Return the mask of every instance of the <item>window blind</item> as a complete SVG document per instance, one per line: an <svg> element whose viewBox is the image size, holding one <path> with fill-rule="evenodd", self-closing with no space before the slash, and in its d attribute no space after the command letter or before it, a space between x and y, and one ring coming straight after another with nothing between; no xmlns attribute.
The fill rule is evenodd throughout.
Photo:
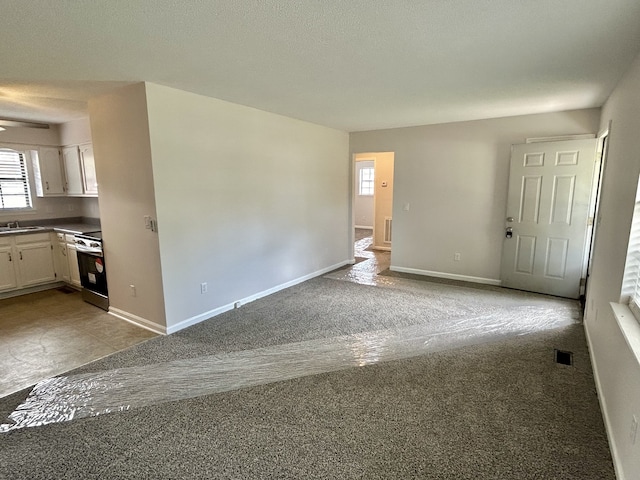
<svg viewBox="0 0 640 480"><path fill-rule="evenodd" d="M631 309L637 319L640 319L640 181L639 183L630 232L625 269L620 302L625 304L628 300Z"/></svg>
<svg viewBox="0 0 640 480"><path fill-rule="evenodd" d="M0 209L11 209L32 208L24 154L13 150L5 149L0 149Z"/></svg>

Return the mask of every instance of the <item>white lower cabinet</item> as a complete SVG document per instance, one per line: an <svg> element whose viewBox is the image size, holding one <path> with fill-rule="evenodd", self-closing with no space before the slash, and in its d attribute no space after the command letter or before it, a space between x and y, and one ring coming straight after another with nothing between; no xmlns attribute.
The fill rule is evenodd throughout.
<svg viewBox="0 0 640 480"><path fill-rule="evenodd" d="M18 286L16 272L14 266L14 257L13 248L8 238L6 239L0 239L0 292L16 289Z"/></svg>
<svg viewBox="0 0 640 480"><path fill-rule="evenodd" d="M75 242L67 243L67 251L69 264L70 278L70 283L77 287L81 287L81 283L80 276L77 253Z"/></svg>
<svg viewBox="0 0 640 480"><path fill-rule="evenodd" d="M6 291L43 284L55 282L56 278L53 257L52 245L49 233L39 233L37 234L7 236L0 239L0 291Z"/></svg>
<svg viewBox="0 0 640 480"><path fill-rule="evenodd" d="M59 241L59 240L54 243L54 259L56 272L58 281L59 279L67 283L70 283L70 278L69 263L67 249L67 245L65 241Z"/></svg>
<svg viewBox="0 0 640 480"><path fill-rule="evenodd" d="M75 238L73 234L68 234L56 232L57 247L55 248L56 268L58 279L66 282L76 287L81 288L79 267L77 257L77 252L75 244Z"/></svg>

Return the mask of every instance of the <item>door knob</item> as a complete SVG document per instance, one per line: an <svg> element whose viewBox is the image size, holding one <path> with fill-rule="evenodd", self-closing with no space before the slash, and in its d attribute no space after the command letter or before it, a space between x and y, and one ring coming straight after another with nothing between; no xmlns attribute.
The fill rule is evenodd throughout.
<svg viewBox="0 0 640 480"><path fill-rule="evenodd" d="M514 218L512 217L507 217L506 220L507 222L512 223L514 220Z"/></svg>

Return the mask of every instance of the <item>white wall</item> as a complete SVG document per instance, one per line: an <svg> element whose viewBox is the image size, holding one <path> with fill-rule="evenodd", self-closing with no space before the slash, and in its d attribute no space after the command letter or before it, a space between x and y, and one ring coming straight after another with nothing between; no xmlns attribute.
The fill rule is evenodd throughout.
<svg viewBox="0 0 640 480"><path fill-rule="evenodd" d="M373 160L357 160L356 162L354 182L354 192L355 196L354 203L354 214L356 227L364 227L373 228L374 218L374 195L359 195L359 186L360 170L363 168L373 168L374 164Z"/></svg>
<svg viewBox="0 0 640 480"><path fill-rule="evenodd" d="M351 225L349 221L351 159L348 154L348 135L342 132L254 109L153 84L147 84L147 97L163 277L168 327L180 327L226 308L236 301L345 263L350 257ZM208 293L201 294L199 285L208 282Z"/></svg>
<svg viewBox="0 0 640 480"><path fill-rule="evenodd" d="M100 218L99 202L98 198L92 197L83 197L82 199L81 212L81 216L85 217L94 218Z"/></svg>
<svg viewBox="0 0 640 480"><path fill-rule="evenodd" d="M612 313L609 302L617 302L620 297L628 241L640 168L640 58L639 56L603 107L601 122L602 130L606 129L611 121L608 154L605 167L599 214L600 221L596 233L592 269L587 288L587 308L585 314L585 327L589 338L595 373L599 383L599 394L607 422L613 454L620 479L630 480L640 478L640 432L635 446L632 447L629 435L632 415L640 416L640 363L625 340Z"/></svg>
<svg viewBox="0 0 640 480"><path fill-rule="evenodd" d="M77 145L85 143L92 143L91 128L89 118L82 118L59 125L60 139L60 145L63 146Z"/></svg>
<svg viewBox="0 0 640 480"><path fill-rule="evenodd" d="M163 332L166 325L158 235L145 228L144 215L155 216L155 198L145 88L143 82L119 89L110 94L89 100L89 109L97 175L100 182L100 203L101 223L104 240L105 258L111 310L142 323L147 322ZM136 297L132 296L129 285L136 285ZM174 158L175 163L180 163L180 158Z"/></svg>
<svg viewBox="0 0 640 480"><path fill-rule="evenodd" d="M349 136L351 154L375 151L395 151L395 183L394 187L392 268L396 267L475 277L492 280L499 279L511 144L524 143L526 138L572 134L597 133L599 126L599 109L584 110L415 127L353 133ZM454 262L454 252L461 252L461 261ZM402 208L407 202L411 205L408 212Z"/></svg>
<svg viewBox="0 0 640 480"><path fill-rule="evenodd" d="M6 143L21 144L29 146L35 145L48 146L59 146L60 134L58 125L50 125L50 129L44 129L17 127L7 127L5 131L0 131L0 143Z"/></svg>

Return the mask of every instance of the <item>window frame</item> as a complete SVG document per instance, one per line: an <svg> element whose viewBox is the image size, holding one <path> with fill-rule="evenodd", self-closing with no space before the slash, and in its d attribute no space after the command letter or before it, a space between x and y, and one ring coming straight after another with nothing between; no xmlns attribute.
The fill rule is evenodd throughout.
<svg viewBox="0 0 640 480"><path fill-rule="evenodd" d="M5 214L25 212L30 212L34 210L33 196L31 190L30 177L26 152L0 144L0 154L7 151L18 155L20 176L11 175L3 178L1 172L0 175L0 215ZM3 193L1 183L4 181L14 182L16 181L22 184L23 193L18 195L16 194ZM4 207L5 197L22 197L26 202L26 206L22 207ZM0 173L2 170L1 165L6 165L8 172L12 167L9 162L4 163L0 160Z"/></svg>
<svg viewBox="0 0 640 480"><path fill-rule="evenodd" d="M639 178L631 224L627 249L627 255L624 273L620 303L626 303L636 319L640 322L640 178Z"/></svg>
<svg viewBox="0 0 640 480"><path fill-rule="evenodd" d="M358 196L374 196L375 190L375 167L359 167L358 192ZM369 174L370 172L370 178L364 178L364 174L365 170Z"/></svg>

